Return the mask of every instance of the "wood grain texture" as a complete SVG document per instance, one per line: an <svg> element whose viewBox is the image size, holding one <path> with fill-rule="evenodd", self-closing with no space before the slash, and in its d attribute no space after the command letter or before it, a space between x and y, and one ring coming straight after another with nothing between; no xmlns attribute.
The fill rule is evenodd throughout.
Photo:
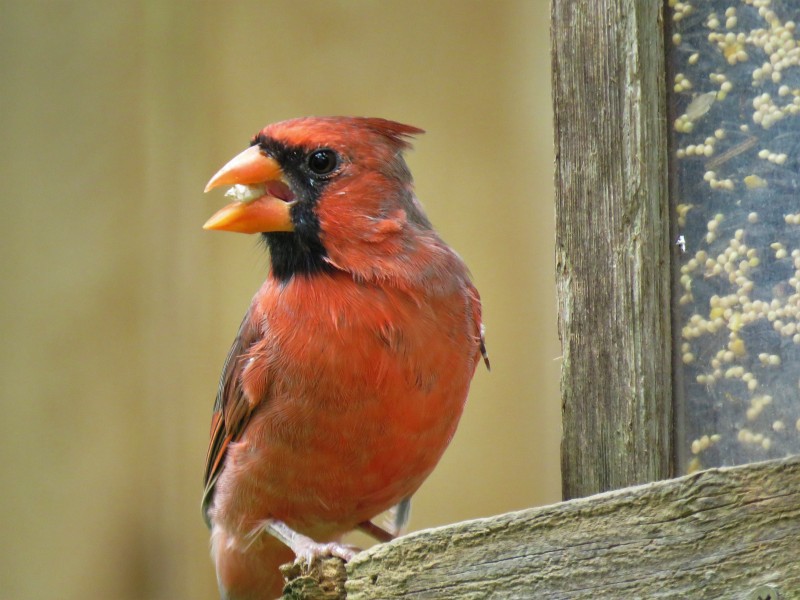
<svg viewBox="0 0 800 600"><path fill-rule="evenodd" d="M347 600L402 598L432 599L535 598L589 600L600 598L713 598L742 599L759 586L772 585L780 592L780 599L800 598L800 562L798 558L800 533L800 457L701 472L673 480L653 483L557 504L415 533L360 553L348 565Z"/></svg>
<svg viewBox="0 0 800 600"><path fill-rule="evenodd" d="M561 387L563 414L562 469L564 499L669 477L672 473L672 422L669 243L666 161L666 138L662 3L649 0L554 0L552 4L552 65L556 158L556 250L559 327L563 354Z"/></svg>
<svg viewBox="0 0 800 600"><path fill-rule="evenodd" d="M298 561L282 566L281 571L287 583L283 591L282 600L344 600L346 596L345 584L346 578L346 567L343 560L332 557L314 559L309 563Z"/></svg>

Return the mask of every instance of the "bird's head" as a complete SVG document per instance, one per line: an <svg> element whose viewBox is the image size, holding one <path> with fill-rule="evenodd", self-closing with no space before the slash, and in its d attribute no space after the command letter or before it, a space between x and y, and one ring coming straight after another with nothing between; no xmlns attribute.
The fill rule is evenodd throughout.
<svg viewBox="0 0 800 600"><path fill-rule="evenodd" d="M408 137L422 133L421 129L378 118L310 117L270 124L252 138L251 145L221 168L207 184L205 191L226 185L232 186L225 195L234 200L215 214L203 225L207 229L263 234L270 249L273 276L282 279L341 269L363 279L398 277L405 262L422 259L426 262L435 262L432 256L443 244L433 230L413 192L411 175L401 154L409 145Z"/></svg>

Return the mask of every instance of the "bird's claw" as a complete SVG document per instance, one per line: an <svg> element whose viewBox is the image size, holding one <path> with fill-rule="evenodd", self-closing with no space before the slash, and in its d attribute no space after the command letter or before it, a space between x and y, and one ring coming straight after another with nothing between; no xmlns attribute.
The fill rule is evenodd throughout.
<svg viewBox="0 0 800 600"><path fill-rule="evenodd" d="M334 557L339 558L345 562L348 562L361 550L357 547L336 542L320 543L313 542L309 543L304 543L292 549L295 553L297 561L301 561L308 567L317 560L329 557Z"/></svg>
<svg viewBox="0 0 800 600"><path fill-rule="evenodd" d="M336 557L348 562L360 549L354 546L335 542L320 543L292 529L280 520L270 520L264 524L264 529L291 549L297 558L296 562L300 561L309 568L313 562L326 557Z"/></svg>

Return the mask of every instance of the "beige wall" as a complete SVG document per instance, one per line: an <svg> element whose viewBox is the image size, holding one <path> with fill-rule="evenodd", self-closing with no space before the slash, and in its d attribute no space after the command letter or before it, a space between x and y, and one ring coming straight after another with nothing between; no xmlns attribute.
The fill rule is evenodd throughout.
<svg viewBox="0 0 800 600"><path fill-rule="evenodd" d="M304 114L354 114L386 117L427 128L409 159L421 198L442 234L468 260L483 298L493 372L479 370L459 433L440 466L415 498L413 529L557 501L559 495L558 442L560 433L553 269L552 143L549 90L548 7L546 0L469 1L167 2L159 0L78 2L9 0L0 4L2 231L2 367L0 600L82 599L212 599L216 592L199 505L209 415L221 364L250 297L264 276L266 259L254 238L204 232L199 226L222 202L220 195L201 195L206 179L265 123Z"/></svg>

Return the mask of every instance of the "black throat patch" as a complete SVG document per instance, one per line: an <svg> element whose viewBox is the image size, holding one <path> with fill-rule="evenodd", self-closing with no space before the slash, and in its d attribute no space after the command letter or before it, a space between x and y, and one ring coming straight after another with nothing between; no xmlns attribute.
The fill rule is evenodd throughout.
<svg viewBox="0 0 800 600"><path fill-rule="evenodd" d="M258 144L264 152L271 156L279 163L295 194L297 202L291 209L291 217L294 228L294 232L271 232L261 234L269 250L273 276L280 281L285 282L297 275L310 276L320 273L328 273L335 270L326 259L327 252L321 240L321 230L316 208L322 194L330 179L314 177L305 164L308 151L314 150L291 145L260 135L253 140L253 144Z"/></svg>

